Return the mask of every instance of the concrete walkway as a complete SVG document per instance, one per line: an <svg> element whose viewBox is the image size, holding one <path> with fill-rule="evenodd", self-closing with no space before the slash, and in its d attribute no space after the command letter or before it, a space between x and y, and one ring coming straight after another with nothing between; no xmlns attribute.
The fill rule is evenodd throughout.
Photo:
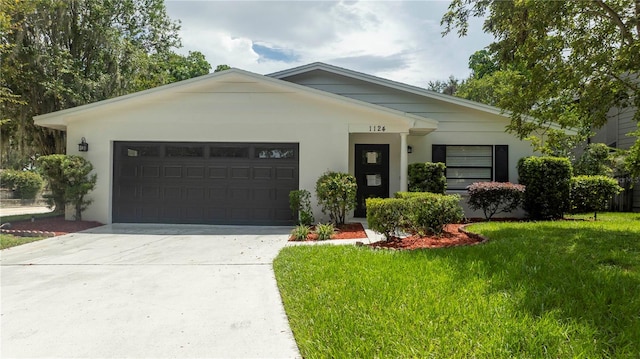
<svg viewBox="0 0 640 359"><path fill-rule="evenodd" d="M82 232L48 239L4 250L0 253L1 273L1 357L58 358L80 357L89 358L295 358L300 356L285 314L272 269L272 261L286 243L290 227L251 227L180 225L109 225Z"/></svg>
<svg viewBox="0 0 640 359"><path fill-rule="evenodd" d="M45 206L30 206L10 207L6 207L2 206L0 209L0 216L22 215L25 214L33 214L48 213L53 210Z"/></svg>

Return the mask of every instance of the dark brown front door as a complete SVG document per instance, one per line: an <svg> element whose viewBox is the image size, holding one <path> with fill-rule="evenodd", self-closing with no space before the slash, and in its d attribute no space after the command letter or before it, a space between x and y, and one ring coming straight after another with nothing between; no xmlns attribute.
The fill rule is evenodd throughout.
<svg viewBox="0 0 640 359"><path fill-rule="evenodd" d="M389 144L355 144L355 175L357 182L357 201L356 208L354 213L355 217L366 217L366 208L365 203L366 199L374 197L385 198L389 196Z"/></svg>

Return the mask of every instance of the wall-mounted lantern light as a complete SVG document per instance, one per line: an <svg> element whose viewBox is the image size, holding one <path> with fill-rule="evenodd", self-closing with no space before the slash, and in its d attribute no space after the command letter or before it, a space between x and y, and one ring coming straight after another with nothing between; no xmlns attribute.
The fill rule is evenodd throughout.
<svg viewBox="0 0 640 359"><path fill-rule="evenodd" d="M84 137L81 138L81 143L78 144L78 150L81 152L87 152L89 146Z"/></svg>
<svg viewBox="0 0 640 359"><path fill-rule="evenodd" d="M407 146L407 153L412 153L413 151L413 150L412 146Z"/></svg>

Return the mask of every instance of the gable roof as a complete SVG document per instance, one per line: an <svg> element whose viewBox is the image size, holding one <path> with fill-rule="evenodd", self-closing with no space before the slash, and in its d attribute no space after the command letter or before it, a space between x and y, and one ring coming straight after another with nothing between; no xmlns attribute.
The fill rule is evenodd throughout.
<svg viewBox="0 0 640 359"><path fill-rule="evenodd" d="M284 92L296 92L318 97L328 101L386 113L404 120L419 133L429 132L437 128L438 121L430 119L382 106L342 96L271 77L266 76L235 68L205 75L190 79L169 84L138 92L75 107L46 114L35 116L34 121L36 125L64 130L70 117L78 115L108 106L131 101L142 98L150 98L169 93L184 93L209 81L222 82L235 78L253 82L264 83L278 88Z"/></svg>
<svg viewBox="0 0 640 359"><path fill-rule="evenodd" d="M348 69L320 62L316 62L266 75L274 78L283 79L292 76L306 73L317 70L320 70L347 77L414 94L428 98L437 100L496 115L510 119L509 113L497 107L449 95L443 94L423 88L391 80ZM551 122L550 127L563 131L568 134L576 134L578 130L567 128L563 128L559 125ZM532 122L536 122L535 118L525 117L525 121Z"/></svg>
<svg viewBox="0 0 640 359"><path fill-rule="evenodd" d="M403 91L438 100L502 116L507 117L499 108L473 101L453 96L440 93L415 86L383 78L348 69L320 62L316 62L305 65L269 74L267 76L280 79L317 70L321 70L336 74Z"/></svg>

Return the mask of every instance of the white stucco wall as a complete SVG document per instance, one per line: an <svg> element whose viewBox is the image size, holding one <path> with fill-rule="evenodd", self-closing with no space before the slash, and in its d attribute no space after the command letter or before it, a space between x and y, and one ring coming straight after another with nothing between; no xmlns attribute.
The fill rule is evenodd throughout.
<svg viewBox="0 0 640 359"><path fill-rule="evenodd" d="M112 180L113 174L113 141L268 142L296 142L300 144L299 167L299 186L313 193L317 178L328 169L336 171L349 171L350 147L349 127L374 123L385 124L391 128L400 128L408 131L407 123L396 115L325 99L311 94L287 91L266 84L231 78L224 82L204 83L200 86L190 87L188 92L169 92L158 95L140 97L67 116L67 142L68 153L81 155L93 163L98 179L97 187L90 195L94 202L83 214L83 219L111 223ZM83 136L89 144L89 152L78 153L77 144ZM318 219L323 218L317 207L315 211Z"/></svg>
<svg viewBox="0 0 640 359"><path fill-rule="evenodd" d="M105 105L91 106L80 111L62 112L51 117L47 115L37 121L66 124L69 154L80 154L93 163L98 177L97 188L90 194L94 202L84 214L83 219L111 223L111 212L114 141L237 142L288 142L299 143L299 187L314 193L316 179L327 170L354 173L353 157L355 144L390 144L390 196L400 189L400 153L407 150L401 147L400 133L408 133L414 118L404 112L423 117L428 121L437 121L437 130L426 135L410 135L406 142L414 150L408 157L408 163L432 161L431 147L435 144L458 145L509 145L509 180L517 183L516 163L521 157L533 155L531 145L504 131L509 119L494 113L416 94L349 79L339 84L333 76L323 84L321 78L314 77L310 83L320 82L322 89L336 94L324 94L318 91L240 71L233 70L226 73L210 75L181 85L165 87L142 94L109 101ZM83 136L91 146L88 153L77 153L77 145ZM368 125L386 125L386 133L366 133ZM348 97L394 109L390 110L351 101ZM318 221L324 218L316 206L314 215ZM481 214L467 211L467 216L474 217Z"/></svg>

